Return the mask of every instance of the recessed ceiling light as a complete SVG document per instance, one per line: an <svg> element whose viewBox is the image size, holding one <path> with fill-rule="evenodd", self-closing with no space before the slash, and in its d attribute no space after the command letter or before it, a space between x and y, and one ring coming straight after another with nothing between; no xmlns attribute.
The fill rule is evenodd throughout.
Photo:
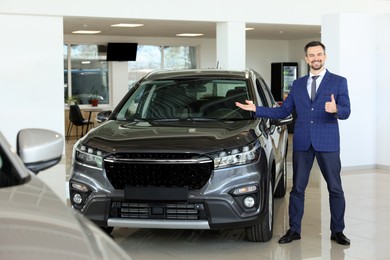
<svg viewBox="0 0 390 260"><path fill-rule="evenodd" d="M254 30L254 28L248 27L244 29L247 31L250 30Z"/></svg>
<svg viewBox="0 0 390 260"><path fill-rule="evenodd" d="M193 37L202 36L205 34L199 33L179 33L181 34L176 34L176 36L185 37Z"/></svg>
<svg viewBox="0 0 390 260"><path fill-rule="evenodd" d="M100 31L84 30L77 30L79 31L74 31L71 33L76 34L97 34L102 32Z"/></svg>
<svg viewBox="0 0 390 260"><path fill-rule="evenodd" d="M90 61L83 61L80 63L85 64L90 64L92 62Z"/></svg>
<svg viewBox="0 0 390 260"><path fill-rule="evenodd" d="M124 23L120 23L118 24L114 24L110 26L113 27L129 27L131 28L144 26L144 24L134 24Z"/></svg>

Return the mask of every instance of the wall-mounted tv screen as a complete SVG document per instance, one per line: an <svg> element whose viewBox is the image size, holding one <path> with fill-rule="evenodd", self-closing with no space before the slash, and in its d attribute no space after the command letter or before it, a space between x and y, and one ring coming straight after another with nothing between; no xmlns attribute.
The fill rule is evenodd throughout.
<svg viewBox="0 0 390 260"><path fill-rule="evenodd" d="M107 56L106 60L109 61L134 61L136 60L137 48L138 44L136 43L108 43L107 46Z"/></svg>

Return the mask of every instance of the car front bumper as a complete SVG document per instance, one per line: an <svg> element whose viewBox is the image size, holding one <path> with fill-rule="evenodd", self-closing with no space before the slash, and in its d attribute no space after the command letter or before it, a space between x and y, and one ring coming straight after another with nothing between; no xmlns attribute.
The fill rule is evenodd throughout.
<svg viewBox="0 0 390 260"><path fill-rule="evenodd" d="M265 211L266 199L264 194L268 194L267 175L258 171L262 168L259 161L253 164L214 171L208 183L201 190L189 190L186 197L175 201L175 196L162 199L160 192L164 193L164 188L160 188L158 192L154 189L144 188L143 193L148 194L156 193L156 195L149 195L147 199L142 197L135 199L126 194L125 190L115 189L107 183L107 179L101 171L92 174L90 168L87 176L85 167L76 164L70 182L70 194L73 207L101 227L157 228L178 229L215 229L240 228L254 225L261 221ZM89 191L83 195L83 203L78 205L73 202L72 197L77 193L82 193L72 187L72 183L80 183L88 187ZM257 191L235 195L234 190L248 186L257 186ZM245 207L243 202L246 197L253 197L256 203L250 208ZM171 190L166 188L168 195ZM93 178L89 176L101 176Z"/></svg>

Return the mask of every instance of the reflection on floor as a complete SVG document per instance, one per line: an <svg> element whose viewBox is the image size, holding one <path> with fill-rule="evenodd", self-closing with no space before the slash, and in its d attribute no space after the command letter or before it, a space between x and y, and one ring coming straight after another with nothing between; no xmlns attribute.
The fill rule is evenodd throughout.
<svg viewBox="0 0 390 260"><path fill-rule="evenodd" d="M280 245L276 242L284 233L288 227L288 193L284 199L275 199L274 238L266 243L255 243L245 241L245 232L241 229L221 231L142 229L115 228L112 234L115 241L135 260L166 259L211 259L215 260L240 259L311 259L330 259L334 260L345 259L390 259L390 171L377 169L355 170L342 170L342 179L347 202L345 234L351 239L351 246L341 246L330 240L329 225L330 221L327 189L317 165L315 165L306 194L306 203L302 229L302 239L285 245ZM66 197L63 182L68 179L71 150L74 140L67 143L66 156L60 165L50 170L62 178L59 185L59 193ZM290 153L289 172L291 176L291 151ZM288 184L290 190L291 184L291 178ZM51 187L56 187L53 183Z"/></svg>

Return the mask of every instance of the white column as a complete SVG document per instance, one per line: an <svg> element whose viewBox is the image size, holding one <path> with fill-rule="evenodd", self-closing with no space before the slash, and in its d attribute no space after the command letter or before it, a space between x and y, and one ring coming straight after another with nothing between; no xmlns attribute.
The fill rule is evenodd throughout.
<svg viewBox="0 0 390 260"><path fill-rule="evenodd" d="M388 129L390 129L390 75L389 71L390 49L390 14L386 14L384 15L378 15L375 20L376 38L376 46L370 47L376 50L375 56L376 68L376 89L372 89L371 91L376 91L377 96L375 104L377 109L375 117L377 121L376 126L376 163L379 168L390 169L390 154L388 150L390 146L390 138L388 134ZM368 88L366 91L370 91Z"/></svg>
<svg viewBox="0 0 390 260"><path fill-rule="evenodd" d="M239 22L221 22L217 24L217 34L216 40L217 48L217 56L216 67L218 63L218 68L225 69L233 69L241 70L246 67L246 57L245 28L245 23Z"/></svg>
<svg viewBox="0 0 390 260"><path fill-rule="evenodd" d="M119 103L129 90L128 81L128 62L109 62L110 64L110 71L111 75L110 80L110 90L112 94L111 100L114 107Z"/></svg>
<svg viewBox="0 0 390 260"><path fill-rule="evenodd" d="M325 15L322 20L322 41L327 48L327 56L326 67L332 72L338 74L347 78L351 103L351 114L349 119L345 120L339 120L340 128L341 150L341 158L343 167L358 165L376 165L376 147L375 140L376 128L381 126L376 121L376 115L377 97L381 94L376 92L377 65L376 54L376 45L374 16L358 14L333 14L331 15Z"/></svg>
<svg viewBox="0 0 390 260"><path fill-rule="evenodd" d="M31 15L0 15L1 34L0 48L2 61L0 65L0 106L1 130L13 147L16 143L16 133L23 128L44 128L56 131L64 136L65 130L64 123L64 97L63 30L62 17Z"/></svg>

